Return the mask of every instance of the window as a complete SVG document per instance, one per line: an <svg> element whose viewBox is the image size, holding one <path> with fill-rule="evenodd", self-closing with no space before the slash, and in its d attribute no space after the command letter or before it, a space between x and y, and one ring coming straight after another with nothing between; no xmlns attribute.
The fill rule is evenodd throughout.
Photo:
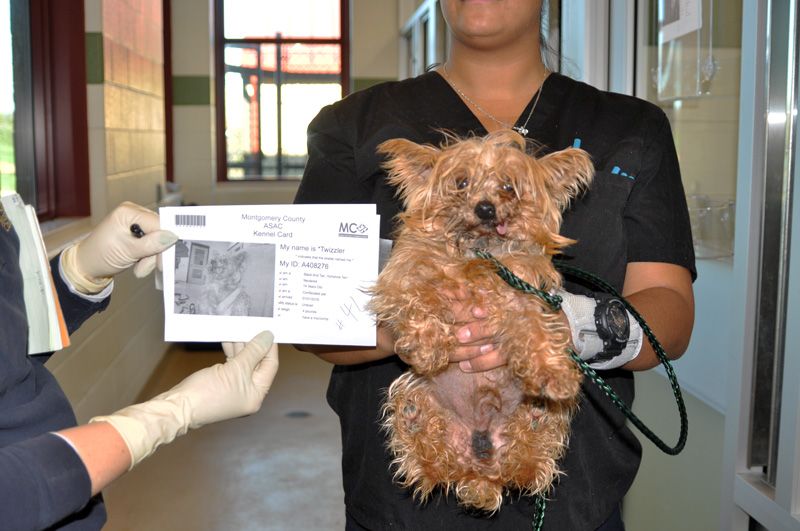
<svg viewBox="0 0 800 531"><path fill-rule="evenodd" d="M30 94L30 56L29 47L23 44L29 40L29 16L27 4L10 0L0 0L0 76L11 83L0 83L0 191L18 191L30 204L35 204L35 188L32 174L27 174L22 167L19 173L17 160L20 159L20 166L24 166L26 159L33 159L17 153L16 146L25 144L17 138L23 135L26 129L32 132L32 123L28 123L25 128L26 116L31 116L30 97L23 101L16 101L15 94L21 99L22 94ZM16 176L21 173L21 180Z"/></svg>
<svg viewBox="0 0 800 531"><path fill-rule="evenodd" d="M218 180L267 180L296 179L301 176L307 158L306 133L308 124L322 107L338 100L345 94L348 84L347 0L297 0L290 2L279 0L217 0L216 21L217 49L217 93L218 153L219 167Z"/></svg>
<svg viewBox="0 0 800 531"><path fill-rule="evenodd" d="M26 202L35 206L41 220L63 216L81 216L89 214L88 170L88 146L86 104L86 69L83 2L67 3L56 0L0 0L0 72L5 80L11 79L0 88L0 186L3 191L16 190Z"/></svg>
<svg viewBox="0 0 800 531"><path fill-rule="evenodd" d="M401 78L413 77L421 74L446 60L448 51L448 35L446 26L440 9L438 0L423 0L404 24L401 30L401 55L404 59L401 72Z"/></svg>

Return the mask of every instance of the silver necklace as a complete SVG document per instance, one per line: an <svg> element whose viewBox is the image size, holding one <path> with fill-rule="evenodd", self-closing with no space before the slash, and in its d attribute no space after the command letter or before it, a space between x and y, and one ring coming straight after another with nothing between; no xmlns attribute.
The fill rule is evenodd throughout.
<svg viewBox="0 0 800 531"><path fill-rule="evenodd" d="M534 102L522 126L513 126L507 122L501 121L470 98L455 84L451 77L447 68L447 64L443 63L444 78L457 93L467 102L483 114L504 128L508 129L512 129L524 136L528 134L527 126L532 116L537 105L543 89L544 83L547 77L547 71L546 69L539 89L536 94Z"/></svg>

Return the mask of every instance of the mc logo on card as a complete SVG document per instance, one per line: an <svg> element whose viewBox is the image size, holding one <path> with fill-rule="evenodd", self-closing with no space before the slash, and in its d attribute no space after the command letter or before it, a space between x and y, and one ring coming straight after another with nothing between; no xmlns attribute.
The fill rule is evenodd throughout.
<svg viewBox="0 0 800 531"><path fill-rule="evenodd" d="M354 223L340 222L339 229L339 237L367 238L368 234L367 233L368 229L367 225L360 223Z"/></svg>

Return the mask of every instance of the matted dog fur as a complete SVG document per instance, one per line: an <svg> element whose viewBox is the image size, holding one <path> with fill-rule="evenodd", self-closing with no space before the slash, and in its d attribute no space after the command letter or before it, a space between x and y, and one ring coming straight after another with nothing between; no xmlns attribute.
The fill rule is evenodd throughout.
<svg viewBox="0 0 800 531"><path fill-rule="evenodd" d="M396 480L424 503L436 489L454 492L462 506L489 512L500 510L504 493L544 494L559 473L557 462L566 450L570 421L578 404L582 374L568 355L569 329L540 298L511 288L496 273L492 264L475 256L473 248L488 250L527 283L547 291L558 289L562 282L550 258L573 241L558 235L563 210L590 182L594 171L588 154L574 147L538 158L532 154L533 146L513 130L500 130L484 137L450 138L440 147L421 145L402 139L389 140L378 146L390 178L404 204L392 254L375 287L371 308L396 337L395 349L411 366L389 387L384 406L383 426L387 432ZM457 344L451 294L466 289L473 304L488 311L487 323L496 330L495 344L507 358L507 365L485 372L467 373L448 361Z"/></svg>

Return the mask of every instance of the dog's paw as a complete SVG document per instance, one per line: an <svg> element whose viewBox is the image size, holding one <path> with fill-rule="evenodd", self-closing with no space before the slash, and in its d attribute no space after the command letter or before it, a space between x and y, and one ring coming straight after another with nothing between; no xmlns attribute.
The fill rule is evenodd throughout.
<svg viewBox="0 0 800 531"><path fill-rule="evenodd" d="M525 393L531 396L541 397L555 401L571 400L579 394L582 380L582 375L575 365L567 359L563 360L570 363L541 363L517 367L517 374L523 382Z"/></svg>
<svg viewBox="0 0 800 531"><path fill-rule="evenodd" d="M531 390L537 395L545 397L550 400L558 401L569 400L577 396L580 390L580 386L581 380L573 378L571 374L556 373L541 376Z"/></svg>
<svg viewBox="0 0 800 531"><path fill-rule="evenodd" d="M443 335L431 333L431 329L416 327L413 333L402 335L395 345L396 351L401 357L417 374L424 375L435 374L446 368L449 362L449 353L454 349L453 345L443 340Z"/></svg>
<svg viewBox="0 0 800 531"><path fill-rule="evenodd" d="M447 367L449 359L447 355L443 355L439 352L418 350L413 353L402 356L412 369L416 373L420 375L430 375L435 374L443 370Z"/></svg>

